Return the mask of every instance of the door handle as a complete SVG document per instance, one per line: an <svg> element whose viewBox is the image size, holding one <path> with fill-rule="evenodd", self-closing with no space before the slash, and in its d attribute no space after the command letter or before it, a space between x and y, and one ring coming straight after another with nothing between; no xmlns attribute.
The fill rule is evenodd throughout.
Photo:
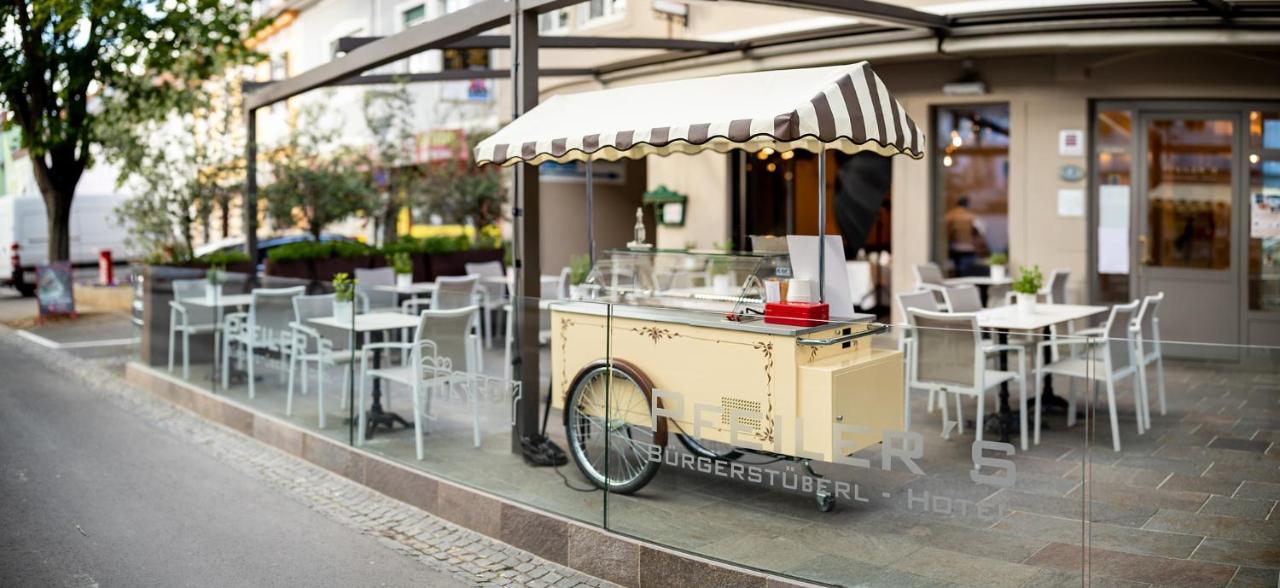
<svg viewBox="0 0 1280 588"><path fill-rule="evenodd" d="M1153 261L1150 250L1150 245L1148 237L1145 235L1140 235L1138 238L1140 249L1139 260L1142 265L1151 265Z"/></svg>

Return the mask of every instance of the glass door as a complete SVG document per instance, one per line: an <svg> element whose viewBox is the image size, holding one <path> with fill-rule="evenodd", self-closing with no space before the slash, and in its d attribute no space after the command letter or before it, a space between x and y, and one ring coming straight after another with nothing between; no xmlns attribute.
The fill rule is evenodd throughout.
<svg viewBox="0 0 1280 588"><path fill-rule="evenodd" d="M1165 316L1179 318L1162 323L1162 337L1170 341L1192 341L1212 343L1235 343L1239 341L1240 316L1240 263L1233 262L1237 198L1240 188L1237 158L1238 131L1241 127L1239 113L1152 113L1142 115L1139 153L1146 153L1139 161L1137 179L1135 266L1137 270L1135 296L1166 292Z"/></svg>

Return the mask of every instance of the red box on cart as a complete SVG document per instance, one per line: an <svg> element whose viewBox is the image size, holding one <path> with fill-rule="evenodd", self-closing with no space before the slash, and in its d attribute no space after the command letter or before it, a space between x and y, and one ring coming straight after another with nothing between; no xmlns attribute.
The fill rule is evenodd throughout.
<svg viewBox="0 0 1280 588"><path fill-rule="evenodd" d="M808 327L819 326L829 321L829 305L825 303L791 302L771 302L766 304L764 319L766 323L781 324L793 326Z"/></svg>

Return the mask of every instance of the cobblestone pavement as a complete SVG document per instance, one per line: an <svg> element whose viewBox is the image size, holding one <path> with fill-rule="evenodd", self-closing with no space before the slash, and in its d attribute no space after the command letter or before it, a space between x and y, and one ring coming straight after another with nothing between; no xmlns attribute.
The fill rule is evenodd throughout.
<svg viewBox="0 0 1280 588"><path fill-rule="evenodd" d="M17 338L12 331L0 327L1 336L48 366L49 373L80 379L87 387L187 443L193 444L217 459L332 520L363 534L373 536L390 550L467 584L485 586L614 586L608 582L585 575L454 524L376 492L305 461L210 422L135 389L118 376L126 358L83 360L58 351L35 348Z"/></svg>

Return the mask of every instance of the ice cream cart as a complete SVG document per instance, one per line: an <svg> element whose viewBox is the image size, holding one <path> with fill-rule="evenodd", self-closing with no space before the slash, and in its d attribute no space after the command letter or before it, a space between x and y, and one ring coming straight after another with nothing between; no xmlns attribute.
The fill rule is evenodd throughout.
<svg viewBox="0 0 1280 588"><path fill-rule="evenodd" d="M832 309L830 319L783 324L766 315L767 285L795 277L787 253L660 250L639 241L631 247L592 254L594 264L580 300L551 304L551 403L562 411L569 454L587 479L612 492L633 493L649 482L659 469L669 438L677 439L690 453L718 460L733 460L751 453L804 461L835 461L882 440L882 431L903 429L903 359L898 351L872 348L870 335L885 330L872 316L855 314L852 308ZM729 75L554 96L478 145L476 162L500 164L587 161L590 200L590 161L683 153L774 150L862 152L921 157L924 137L867 64ZM816 284L818 303L829 289L824 272L826 248L819 245ZM825 219L825 182L819 181L819 217ZM818 157L819 177L826 177L825 157ZM820 507L830 508L830 497L819 496Z"/></svg>

